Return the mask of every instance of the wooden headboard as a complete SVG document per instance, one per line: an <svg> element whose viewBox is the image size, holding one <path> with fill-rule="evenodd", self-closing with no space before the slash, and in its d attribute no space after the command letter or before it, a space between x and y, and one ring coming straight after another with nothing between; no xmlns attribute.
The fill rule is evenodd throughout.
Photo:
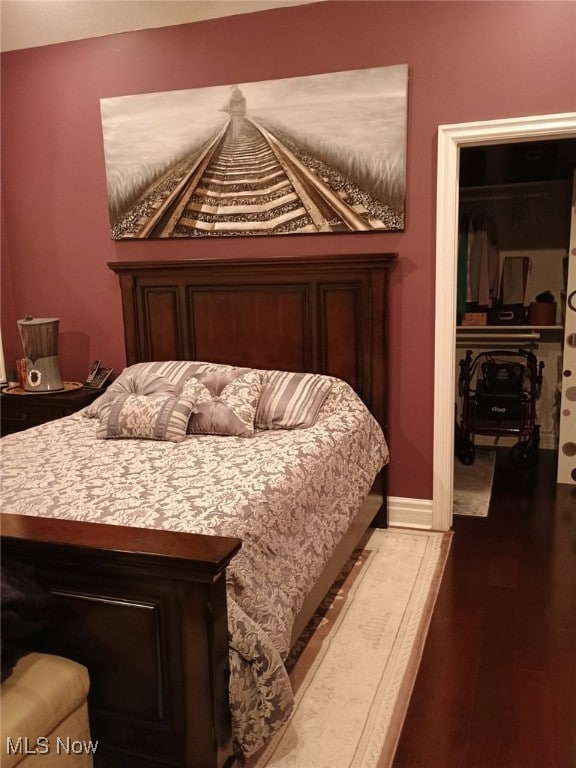
<svg viewBox="0 0 576 768"><path fill-rule="evenodd" d="M107 264L119 276L122 296L127 364L155 360L199 360L263 368L326 373L344 379L354 388L386 430L388 353L387 332L389 275L397 254L383 254L259 259L124 262Z"/></svg>

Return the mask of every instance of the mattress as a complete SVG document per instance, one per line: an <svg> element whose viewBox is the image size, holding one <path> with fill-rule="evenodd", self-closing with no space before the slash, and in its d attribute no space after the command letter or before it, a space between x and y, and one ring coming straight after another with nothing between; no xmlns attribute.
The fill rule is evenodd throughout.
<svg viewBox="0 0 576 768"><path fill-rule="evenodd" d="M313 426L305 429L261 429L249 438L203 434L188 435L180 442L129 439L107 440L98 439L99 420L82 412L3 438L0 442L2 466L2 510L8 513L239 537L243 547L227 569L227 583L231 671L230 694L235 740L246 756L260 748L289 716L293 701L290 683L283 663L288 653L293 622L305 598L369 492L376 475L388 459L388 448L379 425L348 384L335 378Z"/></svg>

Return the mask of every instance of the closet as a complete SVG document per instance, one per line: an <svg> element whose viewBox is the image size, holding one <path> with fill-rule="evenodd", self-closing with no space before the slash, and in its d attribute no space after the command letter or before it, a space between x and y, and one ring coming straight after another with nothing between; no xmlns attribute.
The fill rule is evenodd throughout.
<svg viewBox="0 0 576 768"><path fill-rule="evenodd" d="M576 139L559 140L464 148L460 151L460 173L456 340L456 388L457 420L460 416L460 398L458 392L459 363L468 348L475 354L490 350L530 349L544 365L542 388L537 404L541 449L557 449L561 415L560 403L571 225L571 205L576 164ZM513 445L515 441L512 437L494 437L485 435L476 437L477 444Z"/></svg>

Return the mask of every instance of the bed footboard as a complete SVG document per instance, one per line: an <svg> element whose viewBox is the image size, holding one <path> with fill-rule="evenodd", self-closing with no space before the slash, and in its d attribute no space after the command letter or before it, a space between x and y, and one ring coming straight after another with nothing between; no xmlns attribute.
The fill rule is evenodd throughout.
<svg viewBox="0 0 576 768"><path fill-rule="evenodd" d="M49 630L34 645L34 650L56 653L83 663L90 671L91 687L89 702L92 740L99 742L94 756L96 768L222 768L233 763L231 723L228 699L228 639L225 568L241 546L239 539L2 514L2 558L33 566L37 581L58 597L58 607Z"/></svg>

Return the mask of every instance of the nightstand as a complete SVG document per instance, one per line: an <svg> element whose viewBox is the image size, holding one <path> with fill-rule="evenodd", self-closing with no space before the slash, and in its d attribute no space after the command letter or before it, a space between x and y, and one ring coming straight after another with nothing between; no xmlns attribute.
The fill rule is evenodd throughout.
<svg viewBox="0 0 576 768"><path fill-rule="evenodd" d="M105 389L92 389L81 387L81 388L49 393L13 394L2 392L0 399L1 432L2 436L29 428L76 412L85 407L102 394Z"/></svg>

